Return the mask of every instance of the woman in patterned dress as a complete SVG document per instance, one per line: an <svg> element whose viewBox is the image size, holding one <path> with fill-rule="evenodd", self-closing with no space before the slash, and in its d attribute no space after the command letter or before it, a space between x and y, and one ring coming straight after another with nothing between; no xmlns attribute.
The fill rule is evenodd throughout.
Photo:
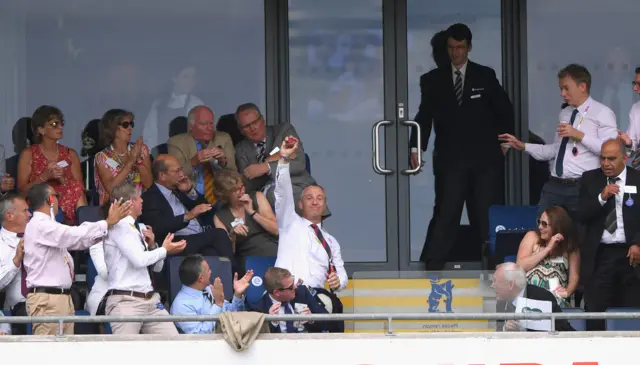
<svg viewBox="0 0 640 365"><path fill-rule="evenodd" d="M81 206L87 205L79 157L75 150L58 143L63 137L64 118L62 112L54 106L44 105L36 109L32 117L32 125L34 144L24 150L20 155L18 166L18 187L21 193L26 195L31 186L38 183L48 183L60 196L59 205L64 215L64 222L71 225L76 224L76 209Z"/></svg>
<svg viewBox="0 0 640 365"><path fill-rule="evenodd" d="M517 257L517 262L527 273L528 283L550 290L556 296L558 304L562 307L569 307L571 297L577 288L579 280L580 264L579 252L574 235L572 221L565 209L558 206L552 206L543 212L537 222L538 230L527 232L520 244Z"/></svg>
<svg viewBox="0 0 640 365"><path fill-rule="evenodd" d="M148 148L143 142L141 137L134 143L130 143L134 125L134 117L133 113L120 109L111 109L104 114L100 122L100 141L103 148L95 157L95 184L99 194L100 202L107 202L112 189L126 181L137 186L140 192L150 187L153 182L149 152Z"/></svg>

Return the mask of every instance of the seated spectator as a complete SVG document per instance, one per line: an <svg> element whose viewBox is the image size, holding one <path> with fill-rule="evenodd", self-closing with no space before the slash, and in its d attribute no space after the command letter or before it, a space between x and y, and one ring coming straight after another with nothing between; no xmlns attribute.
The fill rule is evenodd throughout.
<svg viewBox="0 0 640 365"><path fill-rule="evenodd" d="M8 173L4 173L6 174L2 177L0 184L0 197L4 196L4 195L13 191L15 186L15 181L13 177L11 177Z"/></svg>
<svg viewBox="0 0 640 365"><path fill-rule="evenodd" d="M267 270L264 276L264 285L266 292L253 310L268 314L276 315L291 314L325 314L329 312L321 305L320 305L306 287L297 283L294 276L286 269L276 267L272 267ZM323 332L327 330L329 322L307 322L281 321L279 322L270 322L269 326L272 333L278 333Z"/></svg>
<svg viewBox="0 0 640 365"><path fill-rule="evenodd" d="M277 255L278 231L275 215L271 206L263 193L259 192L246 193L241 175L235 171L227 170L219 173L216 180L215 187L216 198L220 206L214 217L214 226L225 230L233 242L236 258L250 256L270 256L274 257Z"/></svg>
<svg viewBox="0 0 640 365"><path fill-rule="evenodd" d="M87 205L79 157L76 151L58 143L63 137L64 118L62 112L54 106L43 105L36 109L32 117L32 127L35 143L21 152L18 168L18 188L22 194L26 194L33 185L39 183L47 183L60 195L59 202L64 215L65 224L76 224L76 209L81 206Z"/></svg>
<svg viewBox="0 0 640 365"><path fill-rule="evenodd" d="M291 124L266 125L266 122L256 104L247 103L239 106L236 112L236 116L241 132L247 138L236 145L236 160L238 171L246 177L245 185L247 192L253 192L260 191L264 192L270 204L274 206L274 195L275 173L282 151L276 151L283 142L286 136L292 136L298 139L297 133ZM290 174L295 202L299 200L302 192L307 186L317 184L307 171L304 151L300 142L296 156L290 160ZM322 217L326 218L331 214L326 208Z"/></svg>
<svg viewBox="0 0 640 365"><path fill-rule="evenodd" d="M578 287L580 272L580 258L573 232L573 222L566 210L558 206L553 206L544 210L537 222L538 230L528 232L521 241L518 252L517 262L527 273L527 279L528 283L551 291L556 297L558 304L562 307L570 307L570 298Z"/></svg>
<svg viewBox="0 0 640 365"><path fill-rule="evenodd" d="M111 196L111 203L124 201L130 203L131 210L127 216L119 220L109 231L104 243L104 255L108 273L108 290L101 303L104 307L104 314L100 308L97 313L112 316L129 316L133 315L156 316L169 315L162 305L159 294L155 292L152 282L152 271L161 272L166 257L181 252L187 244L184 240L174 240L174 236L170 234L165 237L162 246L158 248L152 228L136 222L142 211L143 202L136 187L126 182L113 188ZM174 335L178 334L174 325L170 322L112 322L111 327L114 334L153 334Z"/></svg>
<svg viewBox="0 0 640 365"><path fill-rule="evenodd" d="M207 106L198 106L189 111L188 118L188 132L170 138L168 142L168 153L177 158L185 173L195 185L196 191L204 196L210 204L215 204L214 186L215 176L218 171L227 169L236 171L235 152L233 144L228 134L214 130L214 113Z"/></svg>
<svg viewBox="0 0 640 365"><path fill-rule="evenodd" d="M125 182L136 185L140 192L150 187L153 183L149 153L149 149L143 142L142 137L138 138L135 143L130 143L134 125L134 115L130 112L120 109L111 109L104 114L100 122L100 136L101 144L104 148L95 156L95 184L98 190L101 204L109 200L109 194L113 188Z"/></svg>
<svg viewBox="0 0 640 365"><path fill-rule="evenodd" d="M211 270L206 260L200 255L192 255L185 258L179 267L179 276L183 286L173 301L170 311L172 315L215 315L229 311L234 312L243 311L245 299L244 294L249 286L254 271L248 271L240 280L236 272L233 281L234 295L231 303L225 300L223 286L220 278L215 278L214 284L210 284ZM213 333L215 326L215 322L176 322L177 327L185 334L208 334Z"/></svg>
<svg viewBox="0 0 640 365"><path fill-rule="evenodd" d="M27 316L25 298L22 293L21 286L22 273L21 272L24 255L24 238L22 238L25 231L26 225L31 216L26 202L24 198L11 194L4 197L0 201L0 221L2 228L0 231L0 290L3 290L6 294L4 305L4 309L11 311L12 316ZM18 335L26 335L26 324L12 324L12 333Z"/></svg>
<svg viewBox="0 0 640 365"><path fill-rule="evenodd" d="M296 214L294 198L290 176L290 164L297 152L298 140L290 136L293 140L293 145L288 145L283 141L280 147L280 155L275 174L277 178L275 188L276 203L275 208L279 234L279 242L276 266L290 270L297 278L301 279L320 303L326 303L331 305L332 313L342 313L343 307L339 299L333 292L343 290L347 285L348 278L341 255L340 243L326 231L322 225L323 212L326 208L326 198L324 189L317 185L310 185L303 190L301 198L297 202L302 215ZM344 332L344 322L330 322L331 332ZM326 283L332 291L330 292L324 289Z"/></svg>
<svg viewBox="0 0 640 365"><path fill-rule="evenodd" d="M495 273L492 286L495 290L496 294L496 313L512 313L516 310L518 298L523 298L541 301L551 302L552 312L561 314L562 310L551 293L535 285L527 284L525 271L515 263L507 262L497 266ZM506 321L497 321L497 331L520 331L525 329L520 327L519 321L510 320ZM575 331L566 319L560 319L556 321L556 331Z"/></svg>
<svg viewBox="0 0 640 365"><path fill-rule="evenodd" d="M0 323L0 335L11 335L11 327L9 323ZM4 317L4 314L1 310L0 313L0 317Z"/></svg>
<svg viewBox="0 0 640 365"><path fill-rule="evenodd" d="M213 208L195 189L190 179L186 177L177 159L169 155L159 155L152 165L153 175L155 182L143 195L144 202L143 213L141 221L155 228L158 239L162 239L171 233L176 235L176 238L185 239L187 244L183 254L188 255L199 253L205 256L214 256L227 257L234 263L232 244L226 232L218 228L212 228L213 218L207 213Z"/></svg>

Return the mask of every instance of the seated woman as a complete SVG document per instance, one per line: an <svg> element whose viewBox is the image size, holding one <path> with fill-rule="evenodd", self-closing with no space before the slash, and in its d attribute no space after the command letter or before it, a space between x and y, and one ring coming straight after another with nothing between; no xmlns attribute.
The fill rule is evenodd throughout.
<svg viewBox="0 0 640 365"><path fill-rule="evenodd" d="M569 300L577 288L579 280L580 264L579 250L575 241L573 223L566 210L558 206L552 206L544 211L538 220L538 230L527 232L520 244L517 257L517 262L527 273L528 283L550 290L556 296L558 303L561 307L570 307ZM550 283L555 287L555 283L560 285L552 289Z"/></svg>
<svg viewBox="0 0 640 365"><path fill-rule="evenodd" d="M57 143L63 136L64 119L62 112L54 106L43 105L37 108L32 117L32 125L34 144L21 152L18 165L18 190L25 195L33 184L47 182L60 196L60 207L64 215L64 223L71 224L76 224L76 209L80 206L88 205L85 195L80 161L76 151Z"/></svg>
<svg viewBox="0 0 640 365"><path fill-rule="evenodd" d="M214 192L216 199L220 206L214 217L214 223L215 227L223 229L228 233L233 244L236 257L257 256L277 256L278 232L276 218L271 206L263 193L259 192L246 194L242 177L238 172L225 169L220 171L215 175Z"/></svg>
<svg viewBox="0 0 640 365"><path fill-rule="evenodd" d="M95 157L95 184L99 194L100 203L107 202L112 189L126 181L137 185L140 193L151 186L153 181L148 147L143 142L142 137L138 138L135 144L130 142L134 126L134 117L133 113L120 109L111 109L104 114L100 121L100 143L103 148Z"/></svg>

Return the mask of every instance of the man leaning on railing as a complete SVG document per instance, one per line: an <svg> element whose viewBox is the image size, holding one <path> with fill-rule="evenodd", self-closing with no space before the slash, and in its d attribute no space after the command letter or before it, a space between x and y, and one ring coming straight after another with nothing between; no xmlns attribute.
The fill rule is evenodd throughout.
<svg viewBox="0 0 640 365"><path fill-rule="evenodd" d="M334 293L345 288L348 281L338 241L322 227L323 213L326 207L326 197L324 188L318 185L309 185L303 190L298 204L301 212L301 216L296 213L289 167L289 161L295 157L299 142L295 137L289 136L282 142L276 175L275 198L275 206L279 235L278 255L275 266L281 268L288 269L295 277L303 280L303 285L308 286L311 293L330 313L343 313L343 305ZM344 322L332 322L330 332L344 332ZM330 292L324 289L325 283L330 287Z"/></svg>

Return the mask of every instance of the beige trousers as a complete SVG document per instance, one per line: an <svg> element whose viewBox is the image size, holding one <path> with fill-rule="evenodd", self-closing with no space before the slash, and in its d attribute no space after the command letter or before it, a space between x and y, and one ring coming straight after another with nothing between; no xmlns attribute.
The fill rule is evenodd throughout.
<svg viewBox="0 0 640 365"><path fill-rule="evenodd" d="M106 305L105 314L109 316L167 316L170 314L164 309L157 308L160 301L160 296L156 293L152 298L148 300L131 296L119 295L108 296ZM112 329L113 334L151 334L178 335L178 332L173 322L159 322L155 323L149 322L115 322L110 324Z"/></svg>
<svg viewBox="0 0 640 365"><path fill-rule="evenodd" d="M29 316L71 316L75 315L72 299L70 295L38 293L30 293L27 295L26 306L27 312ZM58 323L33 323L33 335L57 335ZM66 335L74 334L74 323L63 323L63 333Z"/></svg>

